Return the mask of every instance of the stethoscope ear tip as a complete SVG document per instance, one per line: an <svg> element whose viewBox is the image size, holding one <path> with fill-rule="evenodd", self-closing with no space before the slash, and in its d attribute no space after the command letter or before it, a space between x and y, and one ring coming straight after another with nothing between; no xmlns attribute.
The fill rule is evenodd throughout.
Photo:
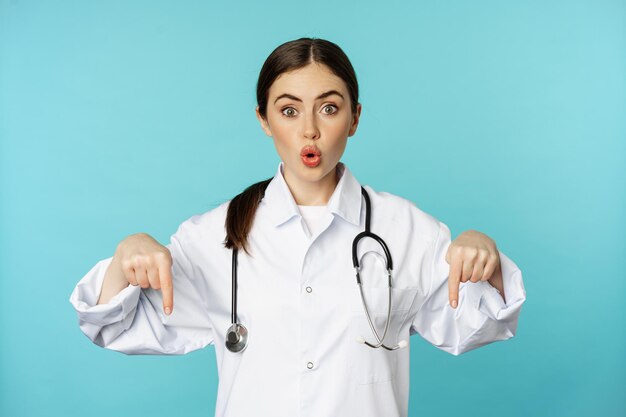
<svg viewBox="0 0 626 417"><path fill-rule="evenodd" d="M408 342L405 340L401 340L398 344L399 348L404 348L404 347L408 346Z"/></svg>
<svg viewBox="0 0 626 417"><path fill-rule="evenodd" d="M356 338L356 342L363 344L365 344L365 339L362 337L360 336Z"/></svg>

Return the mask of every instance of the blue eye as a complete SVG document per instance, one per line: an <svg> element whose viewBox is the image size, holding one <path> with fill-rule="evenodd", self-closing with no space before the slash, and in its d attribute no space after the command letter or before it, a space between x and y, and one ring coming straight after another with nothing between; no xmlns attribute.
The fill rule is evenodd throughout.
<svg viewBox="0 0 626 417"><path fill-rule="evenodd" d="M292 107L288 107L282 110L282 114L286 116L287 117L294 117L296 114L296 110Z"/></svg>

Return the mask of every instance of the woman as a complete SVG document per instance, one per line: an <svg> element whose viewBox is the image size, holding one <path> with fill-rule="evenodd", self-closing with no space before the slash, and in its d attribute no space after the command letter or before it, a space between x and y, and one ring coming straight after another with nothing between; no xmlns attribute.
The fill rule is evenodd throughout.
<svg viewBox="0 0 626 417"><path fill-rule="evenodd" d="M356 76L348 59L337 45L321 39L302 38L277 47L262 66L257 86L257 117L265 133L272 138L281 160L274 177L251 186L230 201L182 223L166 247L144 233L129 236L119 244L113 257L99 261L80 281L69 298L78 313L81 330L97 345L129 354L183 354L214 343L219 373L216 416L279 416L314 415L407 416L409 379L409 336L418 333L436 347L455 355L514 336L525 293L520 270L485 234L467 230L452 242L448 227L403 198L360 185L341 160L348 138L355 134L361 113ZM370 237L358 242L356 259L352 258L353 239L367 227L388 245ZM361 288L356 284L354 262L358 262ZM388 272L392 272L392 289L388 288ZM234 307L232 288L236 288L236 313ZM234 286L230 278L237 273L238 284Z"/></svg>

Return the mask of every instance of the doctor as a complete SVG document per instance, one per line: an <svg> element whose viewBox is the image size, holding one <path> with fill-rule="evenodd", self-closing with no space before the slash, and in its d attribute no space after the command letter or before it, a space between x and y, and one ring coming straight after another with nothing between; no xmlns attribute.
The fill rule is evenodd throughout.
<svg viewBox="0 0 626 417"><path fill-rule="evenodd" d="M265 133L272 138L281 160L273 177L252 185L235 198L183 222L165 247L144 232L127 237L119 244L113 256L99 261L78 283L69 298L78 315L80 328L96 345L128 354L184 354L214 343L219 375L216 416L407 416L409 393L409 346L391 350L370 347L356 340L376 343L355 278L352 256L352 239L366 228L366 207L360 184L341 160L349 137L355 134L361 113L356 76L349 59L336 44L320 39L303 38L280 45L265 61L258 79L256 115ZM381 334L388 320L385 344L406 346L416 333L441 350L457 355L515 335L522 304L526 298L520 268L497 248L494 241L478 231L465 231L452 242L449 227L404 198L364 185L371 204L370 229L385 241L393 260L391 292L388 288L383 249L374 239L366 239L358 245L362 290L373 324ZM226 333L231 325L233 248L238 248L236 319L249 330L246 349L236 354L226 349Z"/></svg>

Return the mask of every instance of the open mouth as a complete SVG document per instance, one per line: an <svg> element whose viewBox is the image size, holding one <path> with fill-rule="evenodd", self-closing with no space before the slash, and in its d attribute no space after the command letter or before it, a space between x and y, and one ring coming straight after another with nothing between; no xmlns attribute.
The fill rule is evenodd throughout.
<svg viewBox="0 0 626 417"><path fill-rule="evenodd" d="M304 146L301 151L301 157L302 161L306 166L311 167L316 167L321 161L321 151L315 146Z"/></svg>

